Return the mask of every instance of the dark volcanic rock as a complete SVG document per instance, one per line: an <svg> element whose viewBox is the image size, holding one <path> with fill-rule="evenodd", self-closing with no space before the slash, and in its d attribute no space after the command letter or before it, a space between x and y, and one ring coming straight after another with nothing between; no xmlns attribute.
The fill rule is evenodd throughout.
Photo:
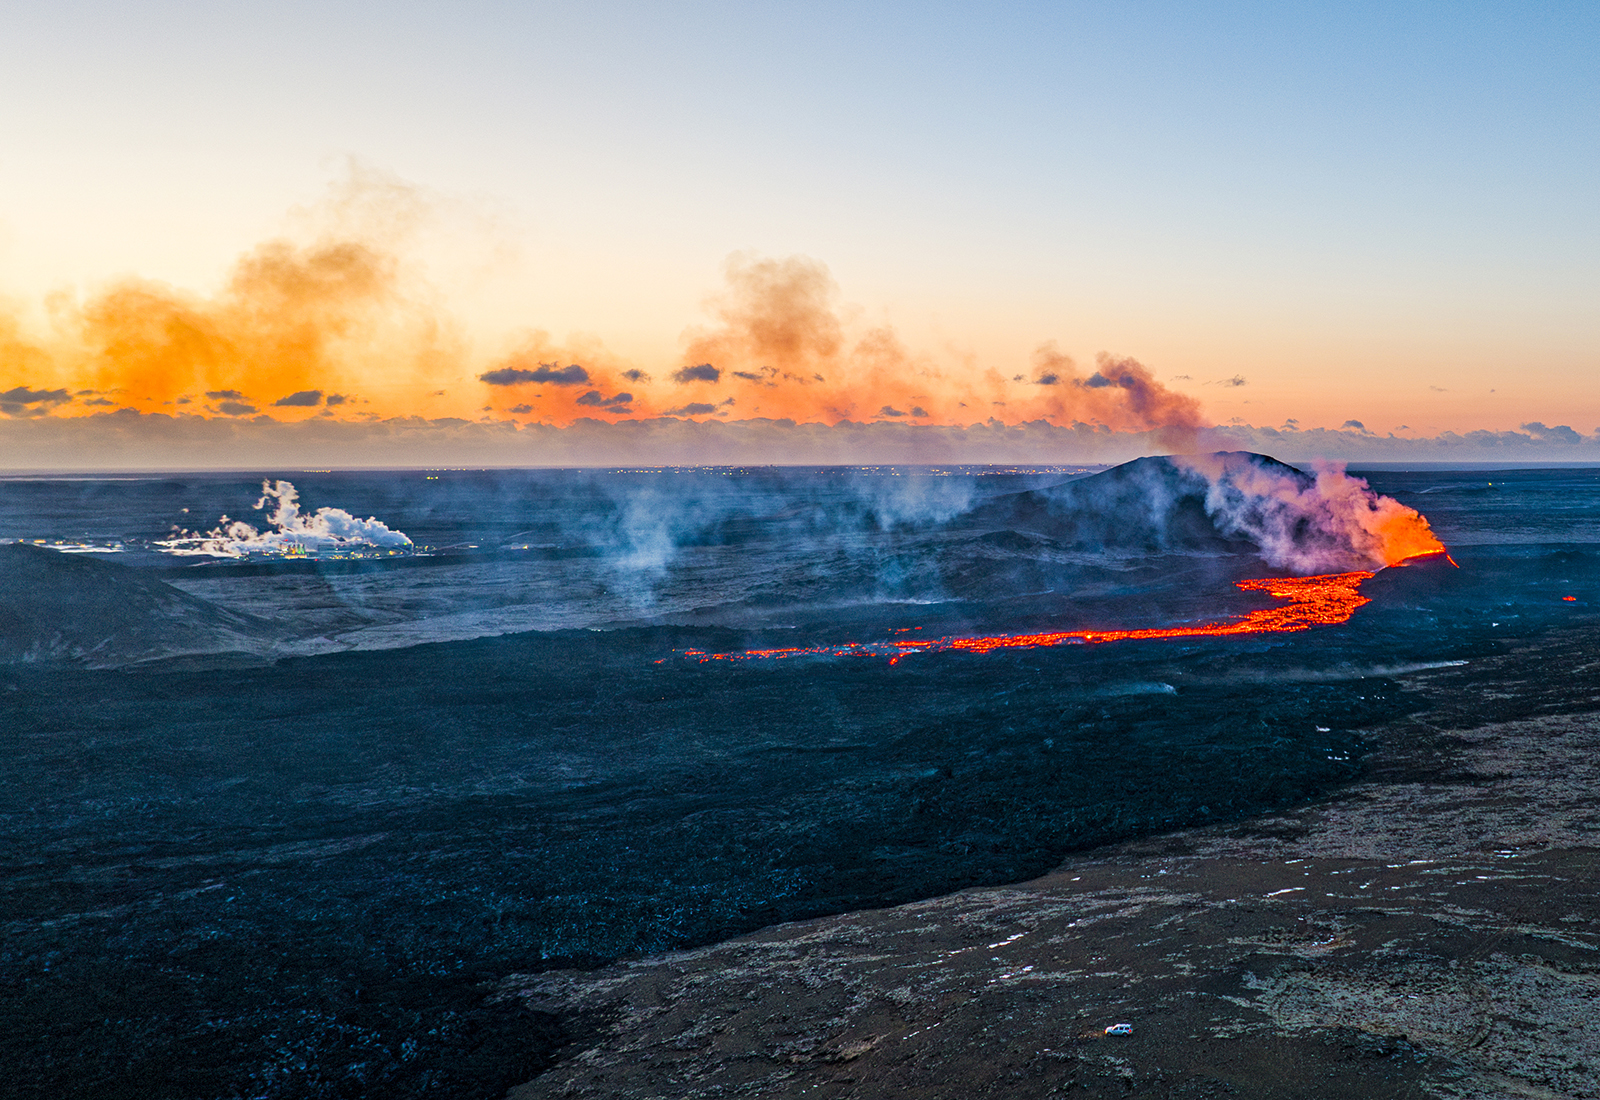
<svg viewBox="0 0 1600 1100"><path fill-rule="evenodd" d="M700 950L624 961L604 969L523 975L505 982L504 995L542 1012L604 1021L590 1047L511 1093L511 1098L918 1097L1399 1098L1573 1098L1600 1095L1600 1041L1593 1025L1600 996L1600 825L1592 795L1600 779L1595 650L1587 638L1561 637L1481 662L1419 671L1406 685L1434 701L1433 711L1372 731L1385 747L1373 761L1373 778L1322 804L1249 821L1127 842L1076 857L1034 882L775 927ZM1540 670L1566 669L1561 691ZM1113 1024L1131 1024L1131 1035L1107 1034Z"/></svg>
<svg viewBox="0 0 1600 1100"><path fill-rule="evenodd" d="M263 651L278 633L267 621L226 610L120 564L18 543L0 546L0 662L70 662L96 667L109 667L182 654Z"/></svg>

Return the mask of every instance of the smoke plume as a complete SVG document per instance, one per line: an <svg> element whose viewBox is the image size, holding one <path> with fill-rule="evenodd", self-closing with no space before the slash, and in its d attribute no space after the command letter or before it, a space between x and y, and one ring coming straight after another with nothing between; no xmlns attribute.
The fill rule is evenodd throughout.
<svg viewBox="0 0 1600 1100"><path fill-rule="evenodd" d="M1043 420L1058 424L1085 424L1111 431L1155 432L1167 446L1192 446L1204 424L1197 401L1164 388L1143 365L1130 358L1101 354L1095 371L1084 377L1070 358L1048 343L1036 351L1033 378L1005 378L998 370L948 369L908 350L892 326L869 327L854 334L836 282L824 264L801 255L780 259L734 256L726 266L727 290L709 304L718 324L688 332L684 359L696 365L677 371L673 380L721 382L748 414L824 423L892 419L939 423L968 423L1000 413L1009 422Z"/></svg>
<svg viewBox="0 0 1600 1100"><path fill-rule="evenodd" d="M411 317L399 292L395 257L363 242L333 241L302 247L276 240L240 260L222 293L208 300L148 281L127 280L68 312L63 319L88 380L101 390L127 395L129 403L148 412L159 406L198 403L206 393L230 393L232 409L219 402L204 407L216 415L236 415L301 394L346 386L356 389L371 378L365 367L376 353L398 353L403 358L440 350L432 319Z"/></svg>
<svg viewBox="0 0 1600 1100"><path fill-rule="evenodd" d="M16 314L0 317L0 390L62 394L50 403L15 399L0 411L12 415L82 415L103 406L229 419L264 413L287 419L357 413L353 407L407 388L414 396L462 373L462 348L453 322L402 260L402 247L424 201L403 183L357 173L318 209L319 230L306 240L270 239L237 258L218 292L201 295L146 278L124 277L83 296L63 291L50 297L50 331L28 336ZM332 390L340 399L320 402Z"/></svg>
<svg viewBox="0 0 1600 1100"><path fill-rule="evenodd" d="M540 327L519 328L520 335L482 334L497 353L473 357L458 324L418 273L416 234L449 202L359 166L324 201L302 217L299 235L266 241L239 257L215 293L194 293L149 278L127 277L84 294L62 292L49 298L49 332L28 331L17 311L0 308L0 416L15 420L79 418L109 410L170 415L181 421L344 424L412 418L554 427L677 418L703 423L902 424L920 428L1040 422L1087 431L1152 433L1168 447L1192 447L1201 421L1195 400L1167 390L1135 360L1103 355L1088 373L1052 345L1043 345L1025 373L917 352L888 324L863 324L825 264L805 256L734 255L726 264L724 289L706 303L710 322L684 331L681 356L642 366L619 357L597 336L554 337Z"/></svg>

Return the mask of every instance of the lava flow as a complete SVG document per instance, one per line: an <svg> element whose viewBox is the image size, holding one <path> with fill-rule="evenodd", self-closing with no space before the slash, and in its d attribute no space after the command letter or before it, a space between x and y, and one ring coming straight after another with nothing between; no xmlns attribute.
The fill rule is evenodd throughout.
<svg viewBox="0 0 1600 1100"><path fill-rule="evenodd" d="M1359 593L1360 584L1376 575L1372 570L1313 576L1249 579L1235 582L1241 590L1262 592L1288 603L1250 612L1237 619L1191 626L1113 630L1079 630L1017 635L950 636L933 639L901 640L803 648L756 649L733 653L712 653L687 649L683 655L703 662L714 660L780 659L805 656L862 656L889 657L891 665L907 654L953 650L988 653L995 650L1134 640L1229 636L1249 634L1298 632L1320 625L1336 625L1348 621L1357 609L1372 601Z"/></svg>

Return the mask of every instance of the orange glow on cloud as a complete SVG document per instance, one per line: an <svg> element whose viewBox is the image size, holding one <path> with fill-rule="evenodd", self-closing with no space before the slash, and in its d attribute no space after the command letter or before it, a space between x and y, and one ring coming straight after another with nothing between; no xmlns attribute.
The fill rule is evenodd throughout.
<svg viewBox="0 0 1600 1100"><path fill-rule="evenodd" d="M908 349L893 328L853 326L829 269L809 257L729 259L724 291L708 305L712 321L685 330L679 359L640 365L611 354L597 337L557 342L546 331L532 329L506 354L487 359L471 356L454 319L414 277L384 232L334 231L309 244L270 240L238 259L220 291L207 297L146 279L126 278L83 298L59 293L48 302L51 332L30 337L17 317L0 315L0 411L13 416L84 416L120 408L179 416L286 421L448 417L566 426L583 417L607 421L659 417L965 425L981 422L1088 424L1104 431L1157 429L1173 448L1185 447L1205 424L1197 400L1169 391L1135 360L1102 355L1093 371L1083 371L1050 344L1040 346L1029 364L1004 367L941 363ZM379 204L416 202L401 185L386 183ZM354 191L333 214L361 206Z"/></svg>
<svg viewBox="0 0 1600 1100"><path fill-rule="evenodd" d="M1040 347L1026 373L1006 375L998 369L948 368L909 351L891 328L878 327L852 334L844 317L838 288L825 266L804 256L775 259L735 257L728 263L726 292L711 304L716 323L687 331L682 362L664 371L648 372L611 361L598 345L586 351L555 347L542 332L479 376L491 388L491 409L498 414L566 424L579 417L665 416L738 419L756 417L804 422L893 421L917 424L968 424L993 418L1009 424L1042 420L1058 424L1084 422L1115 430L1158 430L1180 445L1205 425L1197 400L1166 389L1137 361L1103 355L1087 377L1051 344Z"/></svg>
<svg viewBox="0 0 1600 1100"><path fill-rule="evenodd" d="M81 303L60 297L51 303L56 332L50 340L26 341L13 320L0 327L0 382L11 380L39 394L63 386L67 400L35 401L28 411L81 416L117 406L141 411L228 417L267 415L277 419L348 415L373 400L355 393L385 394L397 388L421 394L431 386L430 369L454 358L446 325L402 296L396 258L385 250L358 241L336 240L305 247L272 240L238 260L222 293L208 299L147 280L126 279ZM390 407L385 413L417 411Z"/></svg>
<svg viewBox="0 0 1600 1100"><path fill-rule="evenodd" d="M900 424L987 430L1041 422L1069 429L1086 453L1099 451L1090 435L1148 431L1139 447L1182 452L1229 444L1225 422L1240 426L1253 450L1377 454L1393 417L1394 444L1478 445L1445 432L1476 420L1518 427L1504 442L1553 452L1595 439L1551 420L1531 389L1509 398L1487 365L1456 381L1454 358L1360 364L1353 348L1324 340L1309 348L1277 331L1172 328L1115 310L1091 322L1107 342L1135 339L1176 376L1158 378L1142 362L1106 353L1077 364L1025 320L968 316L973 328L952 338L1006 351L926 351L889 325L864 323L822 262L803 256L734 255L699 321L629 320L605 343L605 310L590 317L600 335L551 336L556 320L501 296L516 280L485 286L483 280L513 249L498 226L460 216L449 200L355 165L323 201L291 215L299 232L246 249L212 291L200 292L133 275L80 290L57 291L21 308L0 298L0 417L61 419L125 410L219 421L388 421L489 427L625 422L664 417L688 421ZM425 270L470 287L453 311L423 276ZM1586 416L1587 389L1562 393L1563 418ZM485 242L493 259L458 260ZM647 305L606 304L631 318ZM1215 425L1225 438L1199 438Z"/></svg>

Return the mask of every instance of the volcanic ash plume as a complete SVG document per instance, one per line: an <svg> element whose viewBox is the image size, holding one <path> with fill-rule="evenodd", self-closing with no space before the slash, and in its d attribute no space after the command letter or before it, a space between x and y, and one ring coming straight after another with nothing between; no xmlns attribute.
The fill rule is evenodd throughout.
<svg viewBox="0 0 1600 1100"><path fill-rule="evenodd" d="M264 511L271 501L272 510L265 516L272 528L263 532L243 521L232 521L224 514L217 528L205 533L179 532L175 537L158 544L172 554L242 557L252 553L287 554L371 549L402 550L413 547L412 539L373 517L362 521L343 509L324 507L309 515L300 512L298 491L290 481L263 482L262 496L253 507Z"/></svg>
<svg viewBox="0 0 1600 1100"><path fill-rule="evenodd" d="M1313 476L1263 456L1238 452L1172 458L1177 468L1206 479L1205 510L1223 535L1247 538L1258 546L1260 555L1269 565L1303 575L1393 566L1417 556L1445 552L1426 519L1414 509L1373 491L1365 480L1349 476L1342 464L1322 464Z"/></svg>

